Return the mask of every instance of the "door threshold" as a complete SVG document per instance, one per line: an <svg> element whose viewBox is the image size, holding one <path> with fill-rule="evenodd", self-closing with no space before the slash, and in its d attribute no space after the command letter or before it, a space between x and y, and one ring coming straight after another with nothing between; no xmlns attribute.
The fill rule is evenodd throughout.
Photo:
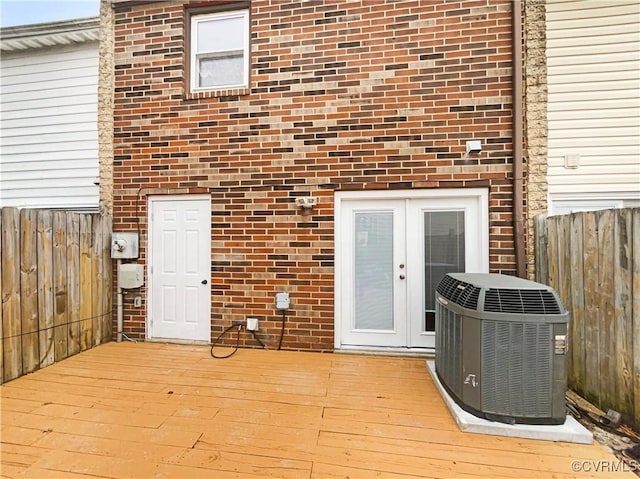
<svg viewBox="0 0 640 479"><path fill-rule="evenodd" d="M394 356L417 357L435 357L435 348L420 348L398 347L361 346L349 345L343 345L334 349L334 353L349 354L375 355Z"/></svg>

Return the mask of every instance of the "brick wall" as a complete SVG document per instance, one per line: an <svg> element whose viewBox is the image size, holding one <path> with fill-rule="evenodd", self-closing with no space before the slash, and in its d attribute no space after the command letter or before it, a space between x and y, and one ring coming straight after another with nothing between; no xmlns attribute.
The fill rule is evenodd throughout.
<svg viewBox="0 0 640 479"><path fill-rule="evenodd" d="M333 350L334 192L338 190L487 187L490 194L490 263L492 272L515 273L511 207L511 25L509 1L415 2L285 2L253 0L251 10L252 62L250 91L234 91L207 98L190 97L184 86L184 6L177 2L136 5L127 1L115 6L114 230L135 230L137 215L143 232L141 262L146 259L146 198L149 194L209 192L212 197L212 336L234 321L253 314L263 319L267 341L275 341L279 333L279 318L272 307L274 292L285 289L291 294L293 304L283 348ZM133 309L126 300L125 332L132 337L144 337L144 308ZM314 195L321 200L310 216L301 216L292 203L297 196ZM465 157L465 140L480 139L485 150L477 156Z"/></svg>

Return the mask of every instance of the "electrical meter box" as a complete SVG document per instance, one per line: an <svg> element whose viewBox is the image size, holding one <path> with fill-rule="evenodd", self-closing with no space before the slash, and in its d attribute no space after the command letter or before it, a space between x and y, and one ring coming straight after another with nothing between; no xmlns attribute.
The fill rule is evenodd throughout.
<svg viewBox="0 0 640 479"><path fill-rule="evenodd" d="M123 233L113 232L111 242L111 258L116 259L134 259L138 257L138 233Z"/></svg>
<svg viewBox="0 0 640 479"><path fill-rule="evenodd" d="M144 283L144 278L143 265L135 263L129 263L127 264L121 264L118 271L118 286L123 289L127 289L140 288Z"/></svg>
<svg viewBox="0 0 640 479"><path fill-rule="evenodd" d="M290 300L289 293L285 292L278 292L280 293L276 293L276 309L280 309L281 310L286 309L284 310L289 309L290 305Z"/></svg>

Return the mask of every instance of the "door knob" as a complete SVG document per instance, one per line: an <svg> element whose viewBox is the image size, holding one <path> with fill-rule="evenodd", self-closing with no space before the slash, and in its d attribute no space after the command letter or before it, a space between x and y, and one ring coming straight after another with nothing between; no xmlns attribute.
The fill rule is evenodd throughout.
<svg viewBox="0 0 640 479"><path fill-rule="evenodd" d="M206 280L207 279L203 280L202 279L201 284L205 285L209 282Z"/></svg>
<svg viewBox="0 0 640 479"><path fill-rule="evenodd" d="M406 279L405 278L405 275L401 275L398 277L402 280Z"/></svg>

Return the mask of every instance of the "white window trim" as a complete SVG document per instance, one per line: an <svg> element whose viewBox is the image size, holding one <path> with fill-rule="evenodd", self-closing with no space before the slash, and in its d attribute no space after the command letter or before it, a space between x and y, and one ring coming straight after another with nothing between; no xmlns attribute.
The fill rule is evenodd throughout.
<svg viewBox="0 0 640 479"><path fill-rule="evenodd" d="M237 10L220 12L208 14L194 15L191 17L190 48L190 88L191 92L199 92L216 91L241 88L248 88L249 84L249 71L250 67L249 48L250 43L249 24L249 9ZM221 85L213 87L198 87L198 80L199 77L196 58L199 53L204 53L197 51L197 36L199 23L210 20L230 18L237 18L239 17L243 19L243 34L246 40L244 44L243 55L243 60L245 64L243 80L241 84L237 84Z"/></svg>
<svg viewBox="0 0 640 479"><path fill-rule="evenodd" d="M572 212L622 208L627 207L635 207L640 205L640 192L587 192L581 193L577 192L575 193L552 193L548 195L548 216L568 214Z"/></svg>

